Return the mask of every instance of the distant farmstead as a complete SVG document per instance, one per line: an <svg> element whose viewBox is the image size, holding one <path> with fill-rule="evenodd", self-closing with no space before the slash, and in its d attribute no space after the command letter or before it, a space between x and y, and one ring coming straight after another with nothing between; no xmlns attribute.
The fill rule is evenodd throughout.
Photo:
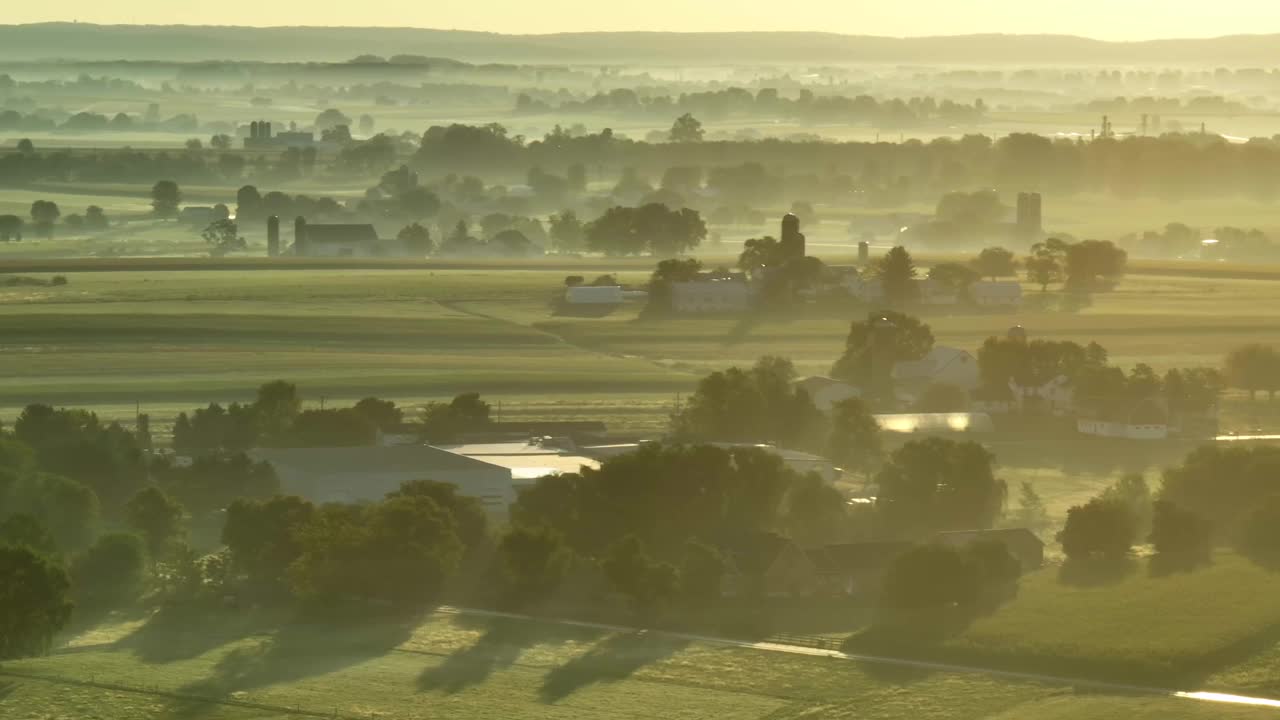
<svg viewBox="0 0 1280 720"><path fill-rule="evenodd" d="M333 224L309 223L302 217L295 219L294 242L294 256L303 257L411 257L408 245L404 241L379 239L375 226L367 223L337 223Z"/></svg>
<svg viewBox="0 0 1280 720"><path fill-rule="evenodd" d="M252 121L249 127L249 137L244 139L244 149L249 150L282 150L288 148L304 148L316 145L314 134L308 131L299 131L295 129L274 133L271 121Z"/></svg>

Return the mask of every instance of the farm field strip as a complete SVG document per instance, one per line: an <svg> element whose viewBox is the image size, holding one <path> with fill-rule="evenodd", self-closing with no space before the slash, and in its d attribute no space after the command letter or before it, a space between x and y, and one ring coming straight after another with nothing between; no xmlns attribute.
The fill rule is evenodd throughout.
<svg viewBox="0 0 1280 720"><path fill-rule="evenodd" d="M1044 681L994 678L978 674L856 663L834 663L832 658L763 651L653 633L558 625L517 619L436 614L414 624L374 623L325 629L310 625L256 625L251 618L216 618L198 629L148 620L94 633L64 653L6 664L12 683L0 697L0 709L40 706L50 713L70 706L129 720L180 716L232 720L320 713L357 717L424 718L465 711L468 718L652 718L652 708L661 703L665 716L681 720L708 717L771 720L806 717L963 720L993 717L1027 717L1026 712L1048 708L1034 717L1068 718L1082 703L1101 718L1156 717L1160 711L1190 718L1261 718L1260 709L1208 705L1141 693L1064 688ZM134 692L58 683L85 679Z"/></svg>

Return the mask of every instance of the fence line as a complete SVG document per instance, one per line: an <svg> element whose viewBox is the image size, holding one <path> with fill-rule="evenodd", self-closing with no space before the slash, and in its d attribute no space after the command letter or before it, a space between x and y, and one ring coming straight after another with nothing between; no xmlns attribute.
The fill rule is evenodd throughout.
<svg viewBox="0 0 1280 720"><path fill-rule="evenodd" d="M301 717L328 718L335 720L377 720L387 716L383 713L361 713L340 712L335 708L329 711L312 710L297 706L291 707L225 697L215 697L164 690L157 686L134 685L125 683L78 679L29 673L0 668L0 677L11 677L20 679L146 695L171 699L245 708Z"/></svg>
<svg viewBox="0 0 1280 720"><path fill-rule="evenodd" d="M768 637L763 641L769 643L800 646L826 650L840 650L842 643L840 639L827 636L795 634L789 633L778 633Z"/></svg>

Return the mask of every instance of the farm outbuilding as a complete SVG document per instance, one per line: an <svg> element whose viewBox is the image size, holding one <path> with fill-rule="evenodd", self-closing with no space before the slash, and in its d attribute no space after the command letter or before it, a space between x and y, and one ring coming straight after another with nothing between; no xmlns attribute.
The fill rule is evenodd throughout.
<svg viewBox="0 0 1280 720"><path fill-rule="evenodd" d="M510 468L427 445L298 448L260 448L248 452L253 459L270 463L279 477L282 494L297 495L316 503L373 501L381 499L407 481L427 479L456 485L460 495L477 498L488 512L497 518L505 518L515 495Z"/></svg>

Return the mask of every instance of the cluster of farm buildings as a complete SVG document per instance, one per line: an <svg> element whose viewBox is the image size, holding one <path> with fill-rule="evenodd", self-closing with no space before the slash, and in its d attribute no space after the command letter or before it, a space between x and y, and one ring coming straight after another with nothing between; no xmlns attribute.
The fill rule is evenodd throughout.
<svg viewBox="0 0 1280 720"><path fill-rule="evenodd" d="M758 267L740 272L717 271L701 272L695 278L670 283L670 309L677 314L727 314L748 312L759 302L775 268ZM919 303L932 307L944 307L968 304L982 309L1015 310L1020 307L1023 294L1021 284L1015 281L978 280L959 290L929 278L913 280ZM883 303L886 299L885 289L880 279L853 266L823 265L819 278L800 291L801 296L810 299L818 297L844 297L866 304ZM568 305L619 305L632 298L636 292L619 285L580 285L566 288L564 299ZM799 230L799 219L789 213L782 219L780 251L785 258L805 258L805 237ZM859 246L859 260L864 267L869 259L869 245L863 241Z"/></svg>
<svg viewBox="0 0 1280 720"><path fill-rule="evenodd" d="M317 503L374 501L397 489L403 482L427 478L455 486L460 494L478 499L494 521L503 524L521 489L546 476L597 467L610 457L637 449L637 443L608 443L603 437L604 426L597 423L497 423L494 429L454 445L427 445L407 426L405 432L380 434L376 445L356 447L264 448L251 451L252 458L272 464L280 480L283 493L297 495ZM896 542L867 542L806 547L772 532L752 532L721 538L719 545L727 565L721 592L727 597L747 594L790 597L834 594L869 595L877 591L890 562L911 544ZM960 546L981 538L1000 540L1027 569L1042 564L1044 544L1031 532L1020 529L938 533L934 541ZM785 465L798 473L814 473L831 484L840 480L843 472L819 456L762 445L757 447L778 455ZM527 437L529 432L562 432L559 436Z"/></svg>

